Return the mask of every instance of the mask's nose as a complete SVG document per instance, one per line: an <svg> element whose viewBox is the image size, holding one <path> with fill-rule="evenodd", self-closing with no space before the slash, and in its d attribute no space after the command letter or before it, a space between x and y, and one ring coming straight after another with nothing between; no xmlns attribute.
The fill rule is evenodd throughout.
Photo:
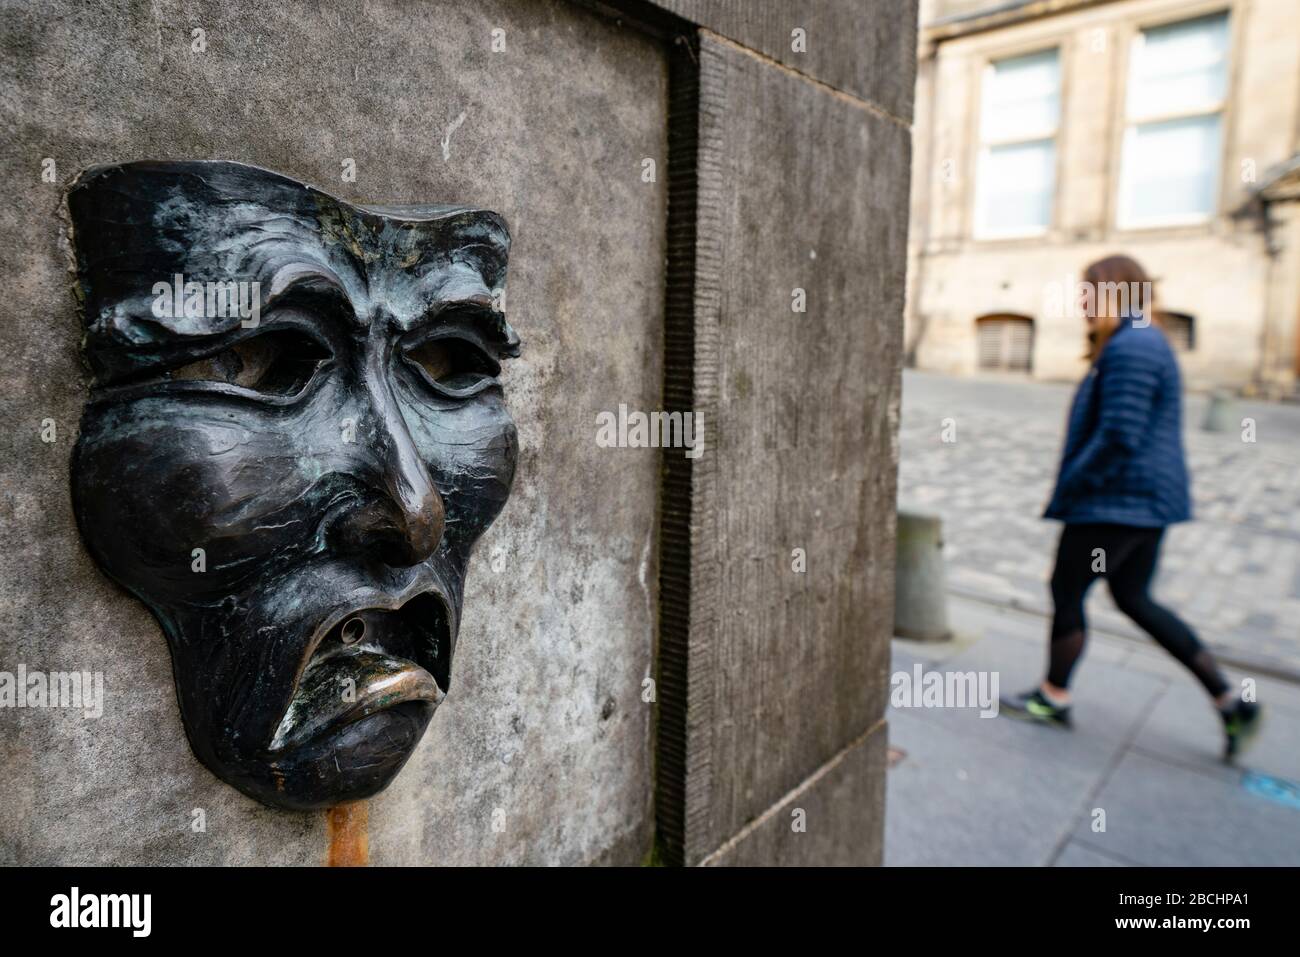
<svg viewBox="0 0 1300 957"><path fill-rule="evenodd" d="M413 440L392 391L379 369L368 369L362 387L367 400L357 419L354 440L358 446L356 460L359 477L376 495L348 510L333 528L335 542L353 552L368 555L394 567L409 567L427 560L438 548L445 525L444 504Z"/></svg>

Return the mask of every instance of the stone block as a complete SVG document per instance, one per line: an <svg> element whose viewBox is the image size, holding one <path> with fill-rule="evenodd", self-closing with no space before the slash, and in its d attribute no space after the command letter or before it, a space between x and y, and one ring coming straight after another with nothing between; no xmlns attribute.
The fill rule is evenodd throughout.
<svg viewBox="0 0 1300 957"><path fill-rule="evenodd" d="M688 516L689 572L666 566L665 607L687 607L688 639L660 645L665 700L676 695L682 720L660 728L661 824L666 800L682 802L681 817L668 823L668 857L698 863L871 727L883 713L892 616L897 428L909 146L907 126L705 34L698 50L698 182L695 197L697 244L693 259L692 404L708 425L713 444L695 461L685 485L667 485L666 513Z"/></svg>
<svg viewBox="0 0 1300 957"><path fill-rule="evenodd" d="M841 91L870 102L906 122L911 122L916 61L917 0L886 3L865 3L858 0L807 0L798 4L780 0L655 0L656 5ZM794 31L803 30L803 50L796 49L800 42Z"/></svg>
<svg viewBox="0 0 1300 957"><path fill-rule="evenodd" d="M882 722L754 821L703 862L707 866L876 866L882 863L887 728Z"/></svg>

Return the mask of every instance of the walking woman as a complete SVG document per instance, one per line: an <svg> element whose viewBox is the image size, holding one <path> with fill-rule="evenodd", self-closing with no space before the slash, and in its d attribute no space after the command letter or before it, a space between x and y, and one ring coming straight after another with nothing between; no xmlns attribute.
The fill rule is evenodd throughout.
<svg viewBox="0 0 1300 957"><path fill-rule="evenodd" d="M1087 323L1091 368L1075 394L1056 486L1044 517L1064 522L1050 585L1054 605L1047 675L1038 688L1001 701L1011 714L1061 726L1070 726L1070 678L1087 641L1083 599L1096 578L1105 577L1116 605L1194 675L1211 697L1224 722L1227 759L1237 753L1259 727L1260 706L1244 700L1228 685L1214 658L1184 621L1152 599L1150 589L1165 528L1191 518L1189 484L1182 441L1181 381L1177 362L1163 333L1155 323L1151 281L1139 265L1127 256L1110 256L1086 268L1080 301Z"/></svg>

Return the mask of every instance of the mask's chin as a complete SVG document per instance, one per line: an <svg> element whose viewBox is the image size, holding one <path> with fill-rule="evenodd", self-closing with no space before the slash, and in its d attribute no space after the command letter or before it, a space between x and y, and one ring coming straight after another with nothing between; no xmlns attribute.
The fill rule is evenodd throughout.
<svg viewBox="0 0 1300 957"><path fill-rule="evenodd" d="M331 613L312 634L290 701L268 742L243 759L206 761L219 776L261 802L275 807L298 810L318 809L372 796L387 786L409 758L449 688L455 629L448 603L433 591L418 593L397 607L344 608ZM196 746L200 755L213 752Z"/></svg>

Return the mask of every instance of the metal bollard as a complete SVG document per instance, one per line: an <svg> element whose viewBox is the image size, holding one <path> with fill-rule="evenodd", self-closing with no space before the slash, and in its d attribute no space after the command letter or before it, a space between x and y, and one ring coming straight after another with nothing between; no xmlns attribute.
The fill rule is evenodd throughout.
<svg viewBox="0 0 1300 957"><path fill-rule="evenodd" d="M942 551L942 520L935 515L899 510L897 528L894 635L920 641L941 641L950 638L946 601L946 577Z"/></svg>

